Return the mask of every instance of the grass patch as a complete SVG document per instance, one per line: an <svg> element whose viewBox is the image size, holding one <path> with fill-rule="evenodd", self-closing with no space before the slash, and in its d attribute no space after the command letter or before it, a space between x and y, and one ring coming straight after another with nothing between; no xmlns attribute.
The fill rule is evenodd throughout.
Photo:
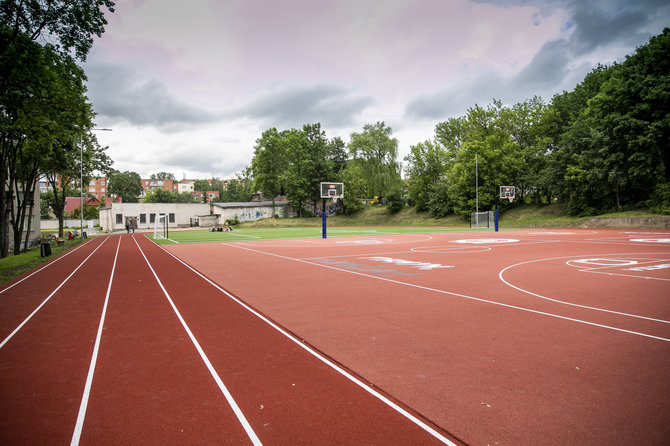
<svg viewBox="0 0 670 446"><path fill-rule="evenodd" d="M159 239L155 240L158 244L191 243L217 243L259 240L294 239L318 239L322 237L321 226L307 226L299 227L238 228L231 232L211 232L207 230L195 230L171 231L168 239ZM486 229L471 229L464 227L428 226L336 226L329 221L327 232L328 238L339 237L357 237L421 233L459 231L486 231ZM153 234L146 235L153 239Z"/></svg>
<svg viewBox="0 0 670 446"><path fill-rule="evenodd" d="M0 259L0 283L4 283L25 272L67 251L78 244L82 242L79 238L74 240L65 240L62 246L58 246L54 241L51 244L52 255L47 257L41 257L40 245L30 249L25 253L21 253L17 255L10 255L6 258Z"/></svg>

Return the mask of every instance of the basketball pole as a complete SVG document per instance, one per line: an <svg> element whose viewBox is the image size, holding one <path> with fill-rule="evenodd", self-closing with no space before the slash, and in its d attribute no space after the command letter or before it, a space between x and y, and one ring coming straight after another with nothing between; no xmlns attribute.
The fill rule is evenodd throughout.
<svg viewBox="0 0 670 446"><path fill-rule="evenodd" d="M327 224L326 203L326 198L322 198L322 238L325 239L327 238Z"/></svg>
<svg viewBox="0 0 670 446"><path fill-rule="evenodd" d="M494 214L495 232L499 232L499 215L498 206L499 196L500 192L499 191L500 187L498 187L498 192L495 196L495 209Z"/></svg>

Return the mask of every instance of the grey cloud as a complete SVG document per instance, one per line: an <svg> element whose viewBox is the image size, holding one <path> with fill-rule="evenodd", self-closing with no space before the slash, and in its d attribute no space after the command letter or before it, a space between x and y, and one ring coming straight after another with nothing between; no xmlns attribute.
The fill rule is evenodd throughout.
<svg viewBox="0 0 670 446"><path fill-rule="evenodd" d="M218 119L215 114L203 108L198 107L181 100L173 95L165 84L155 79L144 77L125 66L91 62L86 65L86 71L90 79L95 79L88 83L88 95L98 116L107 122L121 121L140 126L148 125L163 126L176 126L208 123Z"/></svg>
<svg viewBox="0 0 670 446"><path fill-rule="evenodd" d="M340 128L353 124L357 115L374 102L370 96L359 96L339 86L318 84L306 86L293 86L265 93L251 101L247 106L235 111L235 115L255 119L260 119L269 125L279 127L300 127L305 124L319 122L325 127Z"/></svg>
<svg viewBox="0 0 670 446"><path fill-rule="evenodd" d="M662 32L662 28L656 29L653 33L648 30L670 21L670 4L665 0L641 0L637 2L602 0L593 1L573 0L472 0L478 3L494 4L501 7L522 6L537 6L541 15L549 15L553 10L562 9L568 11L569 21L564 25L566 30L571 30L567 38L553 40L545 43L529 63L514 76L504 80L495 70L474 76L464 85L448 86L438 91L419 95L408 103L405 110L405 117L419 119L441 119L464 114L468 108L477 103L489 103L494 97L505 102L517 102L537 95L547 100L554 94L566 89L571 89L589 72L596 63L611 64L615 60L597 60L590 62L583 59L595 50L629 48L628 52L632 53L636 47L645 44L651 35ZM625 53L618 56L623 59Z"/></svg>

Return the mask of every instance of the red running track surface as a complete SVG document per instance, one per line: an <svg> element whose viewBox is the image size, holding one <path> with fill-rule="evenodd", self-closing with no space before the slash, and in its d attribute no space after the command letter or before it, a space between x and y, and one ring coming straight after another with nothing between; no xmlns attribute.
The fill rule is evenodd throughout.
<svg viewBox="0 0 670 446"><path fill-rule="evenodd" d="M140 234L97 238L26 279L20 278L0 289L0 392L3 402L0 411L0 444L25 444L251 444L437 444L452 441L447 434L403 404L357 381L357 376L309 350L304 343L281 331Z"/></svg>

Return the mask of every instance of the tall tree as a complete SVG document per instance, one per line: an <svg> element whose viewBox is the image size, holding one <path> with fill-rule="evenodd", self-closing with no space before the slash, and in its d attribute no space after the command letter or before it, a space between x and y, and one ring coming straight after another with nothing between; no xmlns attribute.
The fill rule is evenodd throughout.
<svg viewBox="0 0 670 446"><path fill-rule="evenodd" d="M251 166L256 187L260 191L267 197L271 197L273 204L273 217L274 213L275 196L285 193L285 187L287 163L287 148L285 136L280 134L275 127L265 131L259 139L257 139Z"/></svg>
<svg viewBox="0 0 670 446"><path fill-rule="evenodd" d="M431 141L428 140L410 147L410 153L405 157L405 161L408 163L407 170L409 194L412 202L419 213L428 210L431 190L442 180L446 178L447 162L447 152L443 149Z"/></svg>
<svg viewBox="0 0 670 446"><path fill-rule="evenodd" d="M392 137L392 129L383 122L378 122L374 124L365 124L361 133L352 133L348 148L353 163L360 166L363 177L366 183L365 189L369 198L375 196L384 197L397 192L401 189L400 165L397 160L398 150L398 140Z"/></svg>
<svg viewBox="0 0 670 446"><path fill-rule="evenodd" d="M123 202L134 203L138 202L138 197L142 192L141 176L135 172L128 171L122 172L116 171L112 171L108 178L108 192L122 197Z"/></svg>

